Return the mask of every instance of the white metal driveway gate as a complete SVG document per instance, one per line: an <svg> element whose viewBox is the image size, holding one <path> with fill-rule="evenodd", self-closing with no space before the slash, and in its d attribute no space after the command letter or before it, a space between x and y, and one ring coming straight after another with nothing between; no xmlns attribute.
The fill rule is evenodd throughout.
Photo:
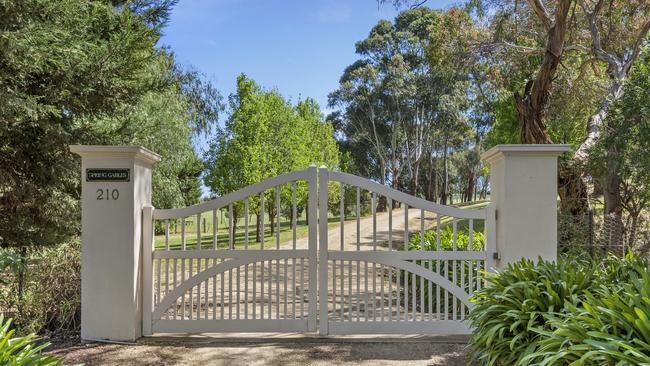
<svg viewBox="0 0 650 366"><path fill-rule="evenodd" d="M468 300L473 291L483 286L481 271L492 267L495 215L491 208L465 209L435 204L356 176L311 167L305 170L284 174L208 202L180 209L156 210L144 208L144 241L152 243L153 251L144 253L143 329L144 336L159 332L315 332L318 325L321 334L400 333L422 334L429 333L451 334L470 332L465 318L472 305ZM265 217L271 217L274 230L271 244L262 239L259 243L249 233L249 224L256 224L258 231L264 232ZM338 224L330 230L328 217L332 207L338 208ZM220 214L227 210L227 233L219 230ZM196 232L188 234L186 227L189 217ZM281 216L288 217L282 233ZM154 241L154 231L165 233ZM474 230L483 225L485 236ZM307 235L297 235L306 225ZM250 223L251 214L261 218ZM234 218L245 224L240 228Z"/></svg>

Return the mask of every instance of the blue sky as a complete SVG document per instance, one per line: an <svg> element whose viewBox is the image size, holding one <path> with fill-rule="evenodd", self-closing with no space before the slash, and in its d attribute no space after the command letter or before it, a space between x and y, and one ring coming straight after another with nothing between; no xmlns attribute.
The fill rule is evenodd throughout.
<svg viewBox="0 0 650 366"><path fill-rule="evenodd" d="M234 91L237 74L245 73L265 88L274 88L295 103L298 99L313 98L318 102L323 112L328 114L327 95L337 88L339 79L344 69L358 58L355 52L355 43L367 37L371 28L381 19L392 19L398 14L391 2L381 5L374 0L181 0L172 12L170 21L159 44L168 47L173 51L181 64L192 67L202 73L215 84L225 98ZM452 0L429 0L426 6L444 8L459 2ZM194 140L197 150L202 154L208 146L205 135ZM208 195L208 188L202 186L203 195Z"/></svg>
<svg viewBox="0 0 650 366"><path fill-rule="evenodd" d="M379 19L393 19L397 12L391 3L380 5L374 0L285 0L181 0L174 9L160 44L171 48L181 64L191 66L203 73L213 82L225 97L234 90L237 75L244 72L266 88L276 88L286 97L291 98L294 102L300 98L312 97L319 103L323 111L327 112L327 94L337 88L339 78L345 68L357 59L354 46L356 42L365 38ZM457 1L443 0L430 0L427 5L433 7L446 7Z"/></svg>

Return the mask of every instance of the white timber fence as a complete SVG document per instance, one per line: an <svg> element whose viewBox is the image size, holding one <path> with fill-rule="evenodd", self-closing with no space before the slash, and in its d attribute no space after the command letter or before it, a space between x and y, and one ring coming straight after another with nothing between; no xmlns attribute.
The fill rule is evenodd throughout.
<svg viewBox="0 0 650 366"><path fill-rule="evenodd" d="M145 148L129 146L74 146L70 150L82 156L82 339L93 340L127 341L159 333L250 332L318 332L322 335L347 334L465 334L472 331L466 319L472 305L471 294L486 285L483 274L523 258L556 259L557 156L569 148L565 145L499 145L482 155L491 167L491 202L479 207L463 208L441 205L386 187L368 179L315 166L277 176L201 204L175 209L156 209L151 206L151 170L160 157Z"/></svg>

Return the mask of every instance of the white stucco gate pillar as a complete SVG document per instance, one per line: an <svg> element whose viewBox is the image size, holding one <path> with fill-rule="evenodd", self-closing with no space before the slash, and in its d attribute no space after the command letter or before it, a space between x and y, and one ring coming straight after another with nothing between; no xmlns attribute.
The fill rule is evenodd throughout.
<svg viewBox="0 0 650 366"><path fill-rule="evenodd" d="M88 340L133 341L142 335L142 280L141 275L142 257L142 208L151 204L151 185L153 164L160 160L160 156L146 149L136 146L92 146L72 145L69 149L82 157L81 171L82 193L81 197L82 207L81 301L81 338Z"/></svg>
<svg viewBox="0 0 650 366"><path fill-rule="evenodd" d="M491 203L496 211L496 247L498 258L495 263L498 269L523 258L536 260L540 257L546 260L557 260L557 190L558 158L561 154L570 150L570 145L548 144L529 144L527 145L498 145L484 153L481 158L490 164Z"/></svg>

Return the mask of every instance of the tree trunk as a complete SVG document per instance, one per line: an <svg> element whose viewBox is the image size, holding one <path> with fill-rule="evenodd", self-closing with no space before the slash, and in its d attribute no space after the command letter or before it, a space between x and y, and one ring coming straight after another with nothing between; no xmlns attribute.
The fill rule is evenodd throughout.
<svg viewBox="0 0 650 366"><path fill-rule="evenodd" d="M262 227L263 212L262 214L260 209L258 212L256 222L256 242L261 243L262 241L262 234L263 236Z"/></svg>
<svg viewBox="0 0 650 366"><path fill-rule="evenodd" d="M522 144L552 144L544 123L546 110L552 90L553 81L562 56L567 28L568 14L572 0L558 0L554 22L550 20L544 9L538 9L539 5L531 4L534 10L546 25L547 31L547 39L542 64L534 80L530 80L526 85L523 95L515 93L516 108L520 125L520 138Z"/></svg>
<svg viewBox="0 0 650 366"><path fill-rule="evenodd" d="M410 193L411 195L416 196L417 194L419 178L419 166L420 166L419 162L416 162L414 167L413 170L413 175L411 181Z"/></svg>
<svg viewBox="0 0 650 366"><path fill-rule="evenodd" d="M475 183L474 181L475 177L475 173L472 169L469 174L466 190L465 195L465 202L469 202L471 201L473 196L474 196L474 189Z"/></svg>

